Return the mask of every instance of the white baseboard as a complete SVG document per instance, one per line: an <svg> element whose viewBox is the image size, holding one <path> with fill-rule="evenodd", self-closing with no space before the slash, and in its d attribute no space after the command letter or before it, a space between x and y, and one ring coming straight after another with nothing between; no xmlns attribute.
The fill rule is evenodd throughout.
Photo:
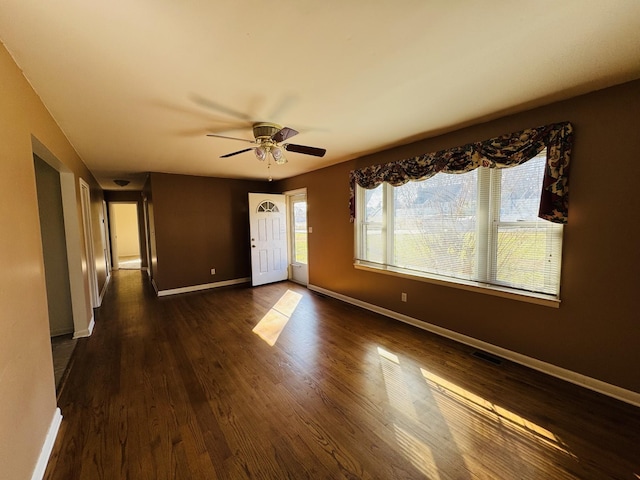
<svg viewBox="0 0 640 480"><path fill-rule="evenodd" d="M186 293L234 285L242 284L250 282L250 277L245 277L243 278L235 279L224 281L212 283L191 286L172 289L164 290L159 290L153 281L154 288L156 291L158 297L177 294Z"/></svg>
<svg viewBox="0 0 640 480"><path fill-rule="evenodd" d="M541 372L592 390L636 406L640 406L640 393L625 389L557 366L471 337L381 307L313 285L309 284L308 289L359 307L411 325L419 328L490 353Z"/></svg>
<svg viewBox="0 0 640 480"><path fill-rule="evenodd" d="M73 339L88 337L92 335L95 325L94 317L92 313L92 316L89 324L87 328L87 329L82 330L74 332Z"/></svg>
<svg viewBox="0 0 640 480"><path fill-rule="evenodd" d="M59 430L63 418L60 409L56 408L51 422L37 462L31 478L33 480L42 480Z"/></svg>
<svg viewBox="0 0 640 480"><path fill-rule="evenodd" d="M111 274L109 275L107 275L106 280L101 291L99 295L99 300L101 306L102 302L102 301L106 292L111 279Z"/></svg>

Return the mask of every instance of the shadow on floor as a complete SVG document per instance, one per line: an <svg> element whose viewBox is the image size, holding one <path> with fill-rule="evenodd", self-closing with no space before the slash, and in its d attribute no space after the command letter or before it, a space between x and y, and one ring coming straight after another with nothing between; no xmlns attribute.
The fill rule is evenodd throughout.
<svg viewBox="0 0 640 480"><path fill-rule="evenodd" d="M56 389L56 393L59 394L70 362L71 357L75 347L77 340L73 339L72 333L67 335L62 335L51 338L52 351L54 368L54 373Z"/></svg>

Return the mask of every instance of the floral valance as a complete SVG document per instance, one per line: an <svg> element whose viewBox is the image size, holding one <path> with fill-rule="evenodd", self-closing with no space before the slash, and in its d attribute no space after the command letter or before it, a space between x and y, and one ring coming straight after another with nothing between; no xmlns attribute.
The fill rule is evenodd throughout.
<svg viewBox="0 0 640 480"><path fill-rule="evenodd" d="M573 129L571 123L565 122L533 128L446 150L425 154L412 158L350 171L350 203L351 221L355 220L355 184L367 189L375 188L384 182L399 186L413 180L424 180L440 172L451 173L465 173L481 166L492 168L506 168L519 165L534 157L546 148L547 152L547 163L544 174L539 212L539 217L556 223L566 223L568 214L568 187L569 165L573 134Z"/></svg>

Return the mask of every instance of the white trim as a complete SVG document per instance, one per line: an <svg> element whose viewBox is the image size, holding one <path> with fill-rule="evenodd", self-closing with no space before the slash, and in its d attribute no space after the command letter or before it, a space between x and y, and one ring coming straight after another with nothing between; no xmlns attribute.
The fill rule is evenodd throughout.
<svg viewBox="0 0 640 480"><path fill-rule="evenodd" d="M305 264L294 261L295 257L295 225L293 219L294 211L293 207L294 199L304 196L305 203L307 203L307 188L303 187L295 190L284 192L286 203L287 238L288 264L288 280L295 282L306 287L309 277L309 267L308 258ZM309 228L308 221L308 205L305 213L307 224L307 249L308 247Z"/></svg>
<svg viewBox="0 0 640 480"><path fill-rule="evenodd" d="M549 295L539 294L527 292L522 292L517 290L484 283L467 280L458 279L454 280L425 272L421 272L413 271L409 272L401 268L387 265L374 265L362 260L355 260L354 265L355 269L388 275L440 285L478 293L491 295L514 300L555 308L559 308L561 301Z"/></svg>
<svg viewBox="0 0 640 480"><path fill-rule="evenodd" d="M221 287L242 284L251 282L251 277L243 277L245 278L234 279L230 280L198 285L184 287L172 289L164 290L158 290L154 281L153 284L155 289L158 297L171 295L192 292Z"/></svg>
<svg viewBox="0 0 640 480"><path fill-rule="evenodd" d="M81 177L79 179L82 220L83 234L85 245L87 268L87 280L89 284L91 303L92 308L99 308L101 300L99 296L97 276L95 261L94 241L92 228L91 205L91 190L88 183Z"/></svg>
<svg viewBox="0 0 640 480"><path fill-rule="evenodd" d="M75 339L88 337L92 335L95 325L93 314L92 313L91 319L87 328L87 329L75 332L74 333L73 338Z"/></svg>
<svg viewBox="0 0 640 480"><path fill-rule="evenodd" d="M109 284L111 279L111 275L109 274L107 274L105 282L99 296L101 305L102 303L103 298L104 300L104 295L106 294L107 288Z"/></svg>
<svg viewBox="0 0 640 480"><path fill-rule="evenodd" d="M109 202L108 206L110 223L109 224L109 241L111 249L112 254L112 258L111 265L113 270L119 270L118 250L117 233L117 227L115 219L116 214L114 211L114 202Z"/></svg>
<svg viewBox="0 0 640 480"><path fill-rule="evenodd" d="M82 270L82 255L81 257L83 235L78 216L76 193L77 189L75 177L73 173L60 172L63 201L63 209L66 237L69 274L74 331L86 330L92 317L87 312L92 312L90 301L85 292L85 282Z"/></svg>
<svg viewBox="0 0 640 480"><path fill-rule="evenodd" d="M307 195L307 187L303 187L301 188L300 188L283 192L284 195L289 196L293 196L303 194Z"/></svg>
<svg viewBox="0 0 640 480"><path fill-rule="evenodd" d="M640 393L625 389L549 363L473 338L393 311L313 285L309 284L308 289L365 309L411 325L463 344L489 352L498 356L541 372L600 393L633 405L640 407Z"/></svg>
<svg viewBox="0 0 640 480"><path fill-rule="evenodd" d="M154 278L152 278L151 281L153 287L157 297L158 295L159 297L159 290L156 283Z"/></svg>
<svg viewBox="0 0 640 480"><path fill-rule="evenodd" d="M44 476L49 459L63 418L61 413L60 408L56 408L46 436L39 456L31 478L33 480L41 480Z"/></svg>

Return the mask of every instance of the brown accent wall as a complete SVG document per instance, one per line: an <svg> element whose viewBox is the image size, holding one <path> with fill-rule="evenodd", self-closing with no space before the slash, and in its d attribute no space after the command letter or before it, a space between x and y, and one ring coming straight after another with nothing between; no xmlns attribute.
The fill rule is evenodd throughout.
<svg viewBox="0 0 640 480"><path fill-rule="evenodd" d="M276 183L281 191L304 187L308 189L309 225L314 231L309 236L309 271L311 284L385 308L635 392L640 392L640 307L638 303L640 280L640 147L638 120L640 109L640 80L463 129L337 165ZM354 228L349 221L348 202L348 172L355 168L397 160L485 139L526 128L566 120L575 126L575 140L571 166L569 222L564 233L560 308L556 309L427 283L356 270L353 266ZM400 292L408 292L408 303L400 302Z"/></svg>
<svg viewBox="0 0 640 480"><path fill-rule="evenodd" d="M152 275L159 291L243 278L251 276L249 238L248 193L268 191L270 184L266 182L152 173L150 179L150 187L152 194L150 209L153 220L151 245L152 245L153 270ZM210 275L211 267L216 269L216 275Z"/></svg>
<svg viewBox="0 0 640 480"><path fill-rule="evenodd" d="M4 47L0 45L0 153L0 442L0 474L1 478L24 479L31 477L56 408L55 392L48 319L45 281L36 189L32 142L33 136L48 149L68 172L85 179L95 190L96 200L101 200L101 192L94 179ZM91 315L88 284L85 280L86 312L87 320ZM76 181L76 199L78 219L82 225L79 189Z"/></svg>

